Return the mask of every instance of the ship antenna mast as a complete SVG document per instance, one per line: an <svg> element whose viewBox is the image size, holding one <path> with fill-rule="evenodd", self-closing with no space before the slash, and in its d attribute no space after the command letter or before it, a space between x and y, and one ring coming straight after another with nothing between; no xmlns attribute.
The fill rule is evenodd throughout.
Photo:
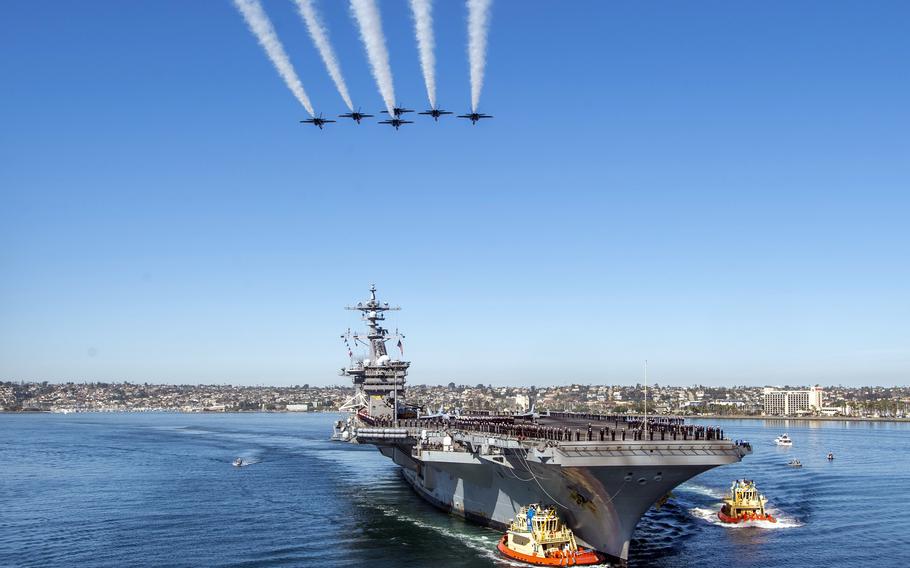
<svg viewBox="0 0 910 568"><path fill-rule="evenodd" d="M648 363L645 359L644 366L644 433L646 440L648 435L648 417L647 413L648 391Z"/></svg>
<svg viewBox="0 0 910 568"><path fill-rule="evenodd" d="M400 348L403 335L396 331L392 336L384 326L385 312L401 310L399 306L390 306L388 302L380 302L377 298L375 285L371 285L369 300L344 308L361 312L361 317L367 328L366 336L356 333L351 335L355 343L361 343L369 348L368 358L356 361L352 360L351 366L342 370L342 374L352 376L356 392L362 394L363 400L367 401L367 413L374 417L383 417L389 414L393 424L398 424L398 395L404 393L404 383L409 362L390 359L386 345L387 341L397 338Z"/></svg>

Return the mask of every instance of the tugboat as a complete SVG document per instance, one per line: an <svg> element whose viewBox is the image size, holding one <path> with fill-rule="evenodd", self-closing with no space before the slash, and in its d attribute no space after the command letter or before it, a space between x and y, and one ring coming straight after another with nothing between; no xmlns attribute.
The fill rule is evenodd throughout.
<svg viewBox="0 0 910 568"><path fill-rule="evenodd" d="M730 497L724 499L724 504L718 513L718 517L722 522L734 524L746 521L759 521L778 522L770 514L765 512L764 506L767 501L764 496L759 493L753 481L749 480L735 480L731 488Z"/></svg>
<svg viewBox="0 0 910 568"><path fill-rule="evenodd" d="M779 446L792 446L792 441L789 436L785 433L775 439L775 443Z"/></svg>
<svg viewBox="0 0 910 568"><path fill-rule="evenodd" d="M581 566L601 563L606 559L595 551L579 547L572 531L565 526L557 515L555 508L551 506L545 507L538 504L533 504L522 508L511 523L509 528L498 544L498 550L508 558L529 564L544 566Z"/></svg>

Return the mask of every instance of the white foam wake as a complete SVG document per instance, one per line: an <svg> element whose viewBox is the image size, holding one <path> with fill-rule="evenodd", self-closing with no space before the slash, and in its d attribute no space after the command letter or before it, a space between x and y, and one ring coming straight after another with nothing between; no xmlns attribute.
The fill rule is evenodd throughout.
<svg viewBox="0 0 910 568"><path fill-rule="evenodd" d="M696 494L709 497L716 499L722 499L725 495L723 492L717 489L692 483L684 483L675 489L674 492Z"/></svg>
<svg viewBox="0 0 910 568"><path fill-rule="evenodd" d="M746 521L739 523L724 523L716 516L721 504L718 504L718 508L714 509L700 508L698 507L688 510L693 516L714 525L734 529L749 528L776 529L795 528L803 525L794 519L779 514L778 512L769 510L768 511L778 522L764 521Z"/></svg>

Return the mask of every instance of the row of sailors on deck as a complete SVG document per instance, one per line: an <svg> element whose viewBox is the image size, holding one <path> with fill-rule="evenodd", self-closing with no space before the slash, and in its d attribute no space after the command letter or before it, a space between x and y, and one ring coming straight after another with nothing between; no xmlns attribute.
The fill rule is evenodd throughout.
<svg viewBox="0 0 910 568"><path fill-rule="evenodd" d="M646 430L642 428L633 428L619 429L607 426L595 428L590 423L586 429L535 425L505 424L452 420L430 425L438 427L445 427L503 435L523 439L538 439L560 441L618 441L699 440L723 440L723 430L717 427L670 425L652 425Z"/></svg>
<svg viewBox="0 0 910 568"><path fill-rule="evenodd" d="M723 430L717 427L660 423L650 424L646 430L643 424L639 426L628 424L623 429L607 426L596 427L589 423L586 429L537 425L533 424L507 423L482 419L470 418L418 420L398 420L397 424L390 418L375 418L370 420L371 425L383 427L455 429L495 434L522 439L535 439L559 441L633 441L702 440L706 441L721 440L725 437Z"/></svg>

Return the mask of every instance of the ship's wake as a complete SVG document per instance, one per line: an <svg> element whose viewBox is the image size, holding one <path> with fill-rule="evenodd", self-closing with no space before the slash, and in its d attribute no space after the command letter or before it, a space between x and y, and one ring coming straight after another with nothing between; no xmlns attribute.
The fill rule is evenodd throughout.
<svg viewBox="0 0 910 568"><path fill-rule="evenodd" d="M512 566L518 568L528 568L526 564L509 559L500 554L496 548L501 535L489 529L478 529L489 533L489 535L469 534L454 530L451 524L452 516L440 516L450 522L443 525L427 521L405 513L392 506L386 505L374 505L381 513L400 522L405 522L425 530L430 530L447 537L452 538L474 551L480 556L490 559L498 566ZM609 564L591 565L602 568L610 568Z"/></svg>
<svg viewBox="0 0 910 568"><path fill-rule="evenodd" d="M773 529L781 529L801 527L803 524L796 520L771 509L766 510L778 521L774 522L758 520L754 521L745 521L738 523L724 523L718 518L717 513L721 505L719 502L717 508L713 509L698 507L691 508L689 511L692 516L709 523L715 525L733 529L750 528Z"/></svg>
<svg viewBox="0 0 910 568"><path fill-rule="evenodd" d="M679 554L687 540L705 532L717 530L708 525L734 529L750 528L757 529L781 529L799 527L803 525L796 517L771 508L766 509L779 521L775 523L764 521L751 521L735 524L722 523L716 515L722 505L721 500L724 496L722 490L709 486L692 483L686 483L675 488L669 501L663 507L650 509L641 520L633 536L630 549L630 558L634 558L633 566L673 565L670 559Z"/></svg>
<svg viewBox="0 0 910 568"><path fill-rule="evenodd" d="M383 514L400 522L404 522L426 530L430 530L447 537L457 540L467 547L494 560L501 561L506 565L523 566L523 564L511 562L495 553L496 549L497 539L492 533L488 536L467 534L454 530L450 524L443 526L428 521L405 513L390 505L377 504L373 506ZM447 516L440 516L448 520L452 519Z"/></svg>
<svg viewBox="0 0 910 568"><path fill-rule="evenodd" d="M169 427L164 429L175 431L174 432L179 434L201 436L210 435L214 433L212 431L200 428L189 426L183 426L179 427Z"/></svg>
<svg viewBox="0 0 910 568"><path fill-rule="evenodd" d="M721 490L714 488L693 483L685 483L672 490L676 493L689 493L718 499L722 499L725 495Z"/></svg>
<svg viewBox="0 0 910 568"><path fill-rule="evenodd" d="M263 461L260 457L251 457L242 454L237 456L242 460L241 467L244 467L257 464Z"/></svg>

